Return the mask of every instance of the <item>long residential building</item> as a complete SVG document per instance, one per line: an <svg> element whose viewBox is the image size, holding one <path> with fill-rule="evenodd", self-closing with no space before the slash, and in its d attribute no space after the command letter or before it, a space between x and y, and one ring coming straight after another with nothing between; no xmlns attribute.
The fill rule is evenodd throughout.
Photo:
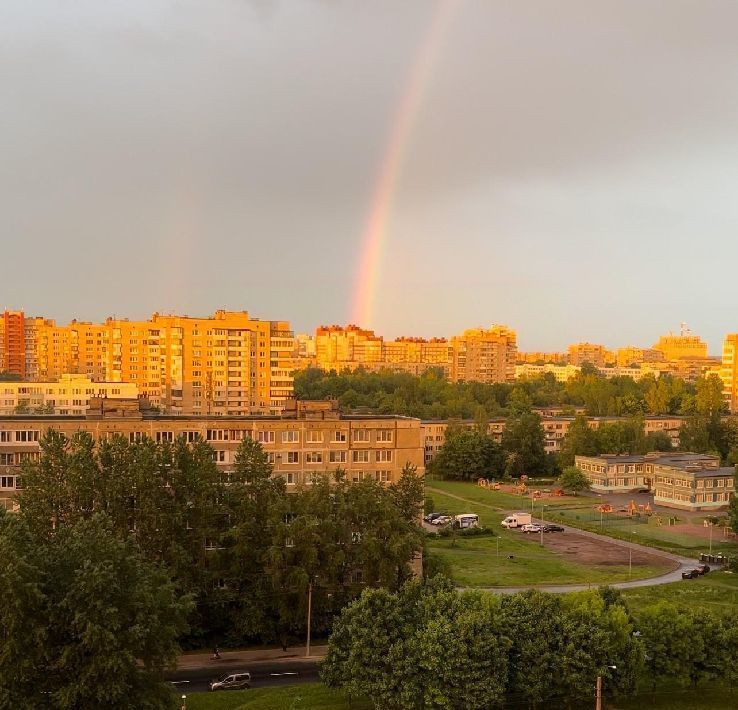
<svg viewBox="0 0 738 710"><path fill-rule="evenodd" d="M156 406L170 414L234 415L279 413L293 393L292 373L295 368L295 341L287 321L265 321L253 318L248 313L220 310L208 318L155 314L147 321L110 318L103 323L73 322L62 326L43 318L27 318L23 320L24 379L37 382L55 381L67 374L84 374L94 382L131 383ZM11 328L4 326L0 342L3 352L15 351L21 326L17 323Z"/></svg>
<svg viewBox="0 0 738 710"><path fill-rule="evenodd" d="M387 415L344 415L339 413L335 401L303 402L289 401L281 415L207 417L203 416L163 416L143 408L141 400L118 400L94 397L85 416L23 416L0 417L0 505L11 508L18 489L22 487L21 467L25 459L39 460L40 442L46 430L52 429L70 436L79 431L88 431L97 441L119 434L134 442L146 436L157 442L171 442L181 435L191 442L199 436L212 447L214 460L224 474L233 468L237 446L246 436L261 443L273 466L274 474L284 477L289 490L300 485L309 485L316 477L342 468L353 482L370 478L385 484L396 482L405 466L409 464L424 472L423 444L421 438L420 420L408 417Z"/></svg>
<svg viewBox="0 0 738 710"><path fill-rule="evenodd" d="M514 380L517 348L517 337L515 331L505 326L493 325L488 329L480 328L467 330L449 340L442 338L431 339L402 337L389 341L369 330L353 325L344 326L332 325L317 328L313 344L315 365L325 370L352 370L362 367L371 371L388 370L406 372L417 375L432 369L440 369L446 377L453 381L486 382L510 382ZM303 351L307 353L309 341L306 336L297 336Z"/></svg>

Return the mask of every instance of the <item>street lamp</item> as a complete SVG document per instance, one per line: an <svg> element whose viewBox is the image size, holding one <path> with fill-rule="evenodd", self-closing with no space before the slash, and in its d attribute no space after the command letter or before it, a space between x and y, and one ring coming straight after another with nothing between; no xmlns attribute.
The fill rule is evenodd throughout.
<svg viewBox="0 0 738 710"><path fill-rule="evenodd" d="M543 537L544 519L543 521L544 511L546 506L542 503L541 509L540 530L540 543L542 547L543 545Z"/></svg>
<svg viewBox="0 0 738 710"><path fill-rule="evenodd" d="M598 675L596 682L596 701L595 710L602 710L602 675ZM609 669L615 670L617 669L617 665L609 665L605 667Z"/></svg>
<svg viewBox="0 0 738 710"><path fill-rule="evenodd" d="M181 710L186 710L186 704L187 696L184 694L181 696L182 702Z"/></svg>

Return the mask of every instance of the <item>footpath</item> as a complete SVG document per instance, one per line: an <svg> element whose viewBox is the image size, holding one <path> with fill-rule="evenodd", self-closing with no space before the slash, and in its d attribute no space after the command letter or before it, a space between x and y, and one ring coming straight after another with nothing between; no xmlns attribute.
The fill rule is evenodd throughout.
<svg viewBox="0 0 738 710"><path fill-rule="evenodd" d="M309 662L321 659L326 655L328 645L311 645L310 655L306 657L304 646L293 647L284 652L281 648L273 649L250 649L220 652L220 659L212 660L212 653L185 653L180 656L177 663L177 670L192 670L205 668L228 670L232 667L238 667L260 662L283 663L298 662L302 660Z"/></svg>

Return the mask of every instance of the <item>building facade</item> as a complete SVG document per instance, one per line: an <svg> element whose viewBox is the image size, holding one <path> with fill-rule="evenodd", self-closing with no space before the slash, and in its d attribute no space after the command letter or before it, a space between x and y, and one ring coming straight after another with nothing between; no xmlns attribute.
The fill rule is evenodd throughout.
<svg viewBox="0 0 738 710"><path fill-rule="evenodd" d="M114 383L94 382L85 375L68 375L61 375L60 380L53 382L0 382L0 416L7 416L21 413L32 414L37 412L58 415L85 415L91 400L96 397L115 399L137 399L139 394L137 386L132 383L118 382Z"/></svg>
<svg viewBox="0 0 738 710"><path fill-rule="evenodd" d="M7 372L23 379L27 376L26 367L26 325L23 311L11 311L5 310L0 319L0 372Z"/></svg>
<svg viewBox="0 0 738 710"><path fill-rule="evenodd" d="M727 505L735 490L735 467L721 467L719 458L711 455L688 453L661 453L656 452L643 455L604 455L593 457L575 456L575 464L589 479L593 490L597 492L625 493L644 488L654 493L654 503L662 506L696 511L722 508Z"/></svg>
<svg viewBox="0 0 738 710"><path fill-rule="evenodd" d="M84 375L94 382L131 383L156 406L170 414L235 415L279 413L293 393L292 373L295 368L295 342L288 321L264 321L250 317L248 313L219 310L209 318L154 314L147 322L110 318L101 324L73 321L65 326L59 326L52 319L36 318L26 320L25 345L26 379L38 382L56 381L66 374Z"/></svg>
<svg viewBox="0 0 738 710"><path fill-rule="evenodd" d="M598 368L603 368L614 363L615 359L614 353L608 350L604 345L584 342L573 344L568 347L568 364L581 367L586 362Z"/></svg>
<svg viewBox="0 0 738 710"><path fill-rule="evenodd" d="M70 436L79 431L88 431L97 441L118 434L132 441L147 437L158 442L170 442L181 436L192 442L199 436L212 447L214 459L220 469L226 474L235 463L235 454L240 442L247 437L261 443L273 466L275 475L283 476L289 489L311 483L315 477L343 468L351 482L371 478L385 484L396 482L405 466L409 464L424 472L423 446L419 419L398 416L346 416L338 413L335 402L289 402L282 415L233 417L163 416L142 410L138 400L115 400L98 398L92 400L86 416L17 416L0 418L0 504L10 508L16 491L23 486L19 468L25 459L38 460L40 453L39 442L49 428Z"/></svg>

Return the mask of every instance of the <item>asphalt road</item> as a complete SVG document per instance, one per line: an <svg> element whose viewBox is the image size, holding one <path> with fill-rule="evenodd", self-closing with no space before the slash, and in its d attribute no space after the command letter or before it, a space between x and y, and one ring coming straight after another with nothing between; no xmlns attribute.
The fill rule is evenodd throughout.
<svg viewBox="0 0 738 710"><path fill-rule="evenodd" d="M208 665L177 670L166 675L167 680L183 693L207 691L211 680L233 672L250 672L252 680L251 687L255 688L316 682L319 678L319 666L320 658L295 658L287 659L245 662L237 667L224 667L215 663Z"/></svg>

